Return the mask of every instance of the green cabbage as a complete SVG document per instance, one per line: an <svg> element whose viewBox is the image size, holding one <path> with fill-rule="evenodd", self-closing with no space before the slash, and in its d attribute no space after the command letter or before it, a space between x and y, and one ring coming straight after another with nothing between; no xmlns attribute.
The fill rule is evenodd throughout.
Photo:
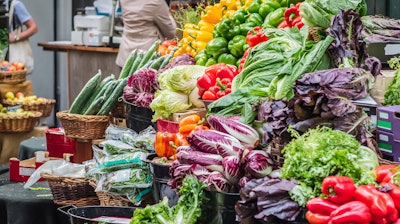
<svg viewBox="0 0 400 224"><path fill-rule="evenodd" d="M173 113L184 110L188 109L191 107L191 103L189 101L188 95L185 94L181 92L177 92L170 90L166 89L164 90L160 90L156 92L155 97L151 104L150 103L150 108L155 112L153 116L152 120L154 123L157 119L162 118L166 119L167 118Z"/></svg>
<svg viewBox="0 0 400 224"><path fill-rule="evenodd" d="M160 84L161 89L167 89L175 91L180 91L184 93L189 95L194 88L195 88L197 83L197 79L204 74L204 71L206 67L198 65L183 65L181 66L177 66L173 68L167 70L158 75L158 81Z"/></svg>

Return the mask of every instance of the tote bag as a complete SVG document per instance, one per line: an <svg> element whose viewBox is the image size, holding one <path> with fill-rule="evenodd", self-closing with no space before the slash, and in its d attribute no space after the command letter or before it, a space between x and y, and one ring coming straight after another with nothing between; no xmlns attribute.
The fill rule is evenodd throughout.
<svg viewBox="0 0 400 224"><path fill-rule="evenodd" d="M34 66L34 62L32 49L29 42L29 38L24 40L18 41L14 43L10 43L9 46L9 60L11 63L14 62L20 62L24 63L26 69L28 74L30 74L33 70ZM12 29L12 22L14 10L14 1L11 2L9 17L9 24ZM22 25L18 25L17 29L10 31L15 35L13 36L18 35L21 33L22 29Z"/></svg>

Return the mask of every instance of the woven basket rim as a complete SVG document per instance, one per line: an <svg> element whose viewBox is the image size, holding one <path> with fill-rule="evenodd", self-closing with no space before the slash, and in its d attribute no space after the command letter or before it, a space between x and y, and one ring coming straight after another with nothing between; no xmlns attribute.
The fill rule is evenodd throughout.
<svg viewBox="0 0 400 224"><path fill-rule="evenodd" d="M110 118L110 116L106 115L90 115L72 114L68 113L68 110L64 110L66 111L61 111L56 113L57 118L67 120L78 120L87 121L88 123L88 119L92 119L96 121L97 122L109 122Z"/></svg>
<svg viewBox="0 0 400 224"><path fill-rule="evenodd" d="M27 70L25 68L24 70L10 71L0 71L0 75L11 75L9 74L13 75L22 74L27 74Z"/></svg>
<svg viewBox="0 0 400 224"><path fill-rule="evenodd" d="M85 177L74 177L60 176L54 175L47 172L41 172L40 174L42 178L44 178L48 180L62 180L71 179L75 180L74 182L80 181L85 182L87 182L89 179Z"/></svg>
<svg viewBox="0 0 400 224"><path fill-rule="evenodd" d="M4 104L12 106L17 105L25 105L29 106L38 105L44 105L55 104L56 102L56 100L54 99L46 99L46 101L44 102L39 102L35 101L31 102L23 102L15 101L7 99L6 99L2 101Z"/></svg>
<svg viewBox="0 0 400 224"><path fill-rule="evenodd" d="M0 115L0 120L11 119L11 120L16 119L24 119L33 118L37 118L42 116L42 113L37 111L26 111L24 112L28 112L32 113L28 116L24 116L20 115L14 116L14 115L12 116Z"/></svg>

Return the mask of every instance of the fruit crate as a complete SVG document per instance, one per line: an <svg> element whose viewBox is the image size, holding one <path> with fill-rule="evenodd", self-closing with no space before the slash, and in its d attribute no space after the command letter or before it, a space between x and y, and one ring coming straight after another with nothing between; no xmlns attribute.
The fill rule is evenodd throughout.
<svg viewBox="0 0 400 224"><path fill-rule="evenodd" d="M66 136L63 128L50 128L45 131L46 139L46 143L47 151L49 152L49 156L54 157L62 158L65 152L66 153L71 154L75 154L76 150L76 140L69 138ZM72 158L71 162L74 162L74 159Z"/></svg>

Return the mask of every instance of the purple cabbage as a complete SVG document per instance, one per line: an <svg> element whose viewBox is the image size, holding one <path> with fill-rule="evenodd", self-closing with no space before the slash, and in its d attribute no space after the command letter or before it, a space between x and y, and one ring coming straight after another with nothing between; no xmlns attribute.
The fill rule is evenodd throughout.
<svg viewBox="0 0 400 224"><path fill-rule="evenodd" d="M218 154L222 156L222 157L231 156L236 156L239 158L241 158L245 156L250 150L243 147L239 147L235 145L233 145L217 143L216 146Z"/></svg>
<svg viewBox="0 0 400 224"><path fill-rule="evenodd" d="M247 146L247 145L254 148L258 145L260 138L258 132L253 128L235 119L232 119L217 115L209 115L208 119L207 120L208 122L215 130L231 135L236 138Z"/></svg>
<svg viewBox="0 0 400 224"><path fill-rule="evenodd" d="M242 188L246 185L246 184L252 180L251 177L246 176L242 176L244 177L240 178L239 183L238 183L241 189Z"/></svg>
<svg viewBox="0 0 400 224"><path fill-rule="evenodd" d="M200 151L213 154L218 154L217 147L217 143L222 144L220 145L224 144L230 146L243 147L241 143L237 139L230 135L214 130L200 130L195 132L194 132L189 136L187 138L188 143L193 147L194 147Z"/></svg>
<svg viewBox="0 0 400 224"><path fill-rule="evenodd" d="M169 173L171 177L168 183L168 184L172 189L176 189L180 187L182 184L183 179L188 175L195 175L201 182L206 183L210 173L206 168L198 164L182 164L178 162L180 161L175 160L169 170Z"/></svg>
<svg viewBox="0 0 400 224"><path fill-rule="evenodd" d="M159 70L158 70L157 74L160 74L167 70L180 65L195 65L196 63L194 57L189 54L185 53L187 54L183 54L179 55L176 57L169 63L163 68Z"/></svg>
<svg viewBox="0 0 400 224"><path fill-rule="evenodd" d="M246 155L245 160L245 168L244 168L246 173L255 178L260 178L264 177L268 175L272 172L273 166L273 161L265 151L259 150L252 150Z"/></svg>
<svg viewBox="0 0 400 224"><path fill-rule="evenodd" d="M235 156L228 156L223 158L222 163L223 170L223 174L228 181L233 185L237 185L241 177L242 178L244 174L244 171L241 166L241 162L239 157Z"/></svg>

